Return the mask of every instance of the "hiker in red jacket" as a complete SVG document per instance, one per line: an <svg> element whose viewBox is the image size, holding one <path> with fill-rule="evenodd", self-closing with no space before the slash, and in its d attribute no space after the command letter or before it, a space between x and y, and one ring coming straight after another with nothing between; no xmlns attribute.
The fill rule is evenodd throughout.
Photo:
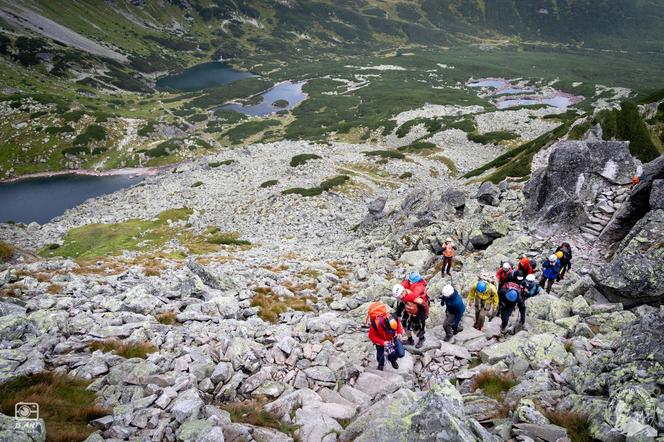
<svg viewBox="0 0 664 442"><path fill-rule="evenodd" d="M430 302L426 292L426 282L418 272L412 272L408 276L401 284L404 289L396 310L397 316L401 316L408 338L405 344L410 345L414 344L418 349L423 346L425 339L425 323L429 313L429 306ZM415 345L412 333L415 332L418 338L418 342ZM394 290L396 296L396 286Z"/></svg>
<svg viewBox="0 0 664 442"><path fill-rule="evenodd" d="M500 290L503 284L511 281L513 276L513 271L512 265L508 262L504 262L501 267L496 274L496 278L498 282L498 289Z"/></svg>
<svg viewBox="0 0 664 442"><path fill-rule="evenodd" d="M524 275L524 277L535 272L534 268L532 267L530 259L525 255L524 255L517 265L517 271L522 272L520 273Z"/></svg>
<svg viewBox="0 0 664 442"><path fill-rule="evenodd" d="M369 309L369 328L368 337L374 344L376 348L376 356L378 364L378 370L383 370L385 363L386 354L388 360L394 369L399 369L397 359L403 357L405 353L401 339L403 333L403 329L400 320L396 317L387 313L387 307L382 303L377 302L372 304Z"/></svg>

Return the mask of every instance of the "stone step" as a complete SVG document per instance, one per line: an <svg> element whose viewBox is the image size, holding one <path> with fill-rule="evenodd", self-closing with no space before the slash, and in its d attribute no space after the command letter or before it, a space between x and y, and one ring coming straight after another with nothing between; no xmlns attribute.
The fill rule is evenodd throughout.
<svg viewBox="0 0 664 442"><path fill-rule="evenodd" d="M594 241L598 239L599 238L595 235L585 232L580 235L587 240L592 241Z"/></svg>
<svg viewBox="0 0 664 442"><path fill-rule="evenodd" d="M581 226L580 229L583 232L591 235L595 237L595 238L599 236L597 231L590 229L585 226Z"/></svg>

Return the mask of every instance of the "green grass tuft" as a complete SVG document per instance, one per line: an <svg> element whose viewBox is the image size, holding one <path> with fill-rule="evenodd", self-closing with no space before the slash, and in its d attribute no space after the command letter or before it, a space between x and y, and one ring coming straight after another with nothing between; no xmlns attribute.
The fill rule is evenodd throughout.
<svg viewBox="0 0 664 442"><path fill-rule="evenodd" d="M511 373L498 373L492 370L488 370L478 373L473 379L471 389L473 391L481 389L485 395L494 399L500 402L502 402L507 391L508 391L518 383Z"/></svg>
<svg viewBox="0 0 664 442"><path fill-rule="evenodd" d="M153 353L158 351L158 348L153 344L146 342L122 342L116 339L109 339L102 341L94 341L90 343L88 347L93 351L100 350L105 353L109 353L112 352L124 358L137 358L146 359L148 354Z"/></svg>
<svg viewBox="0 0 664 442"><path fill-rule="evenodd" d="M389 150L375 150L371 151L366 151L362 153L367 156L373 157L375 156L386 159L404 159L407 157L402 153L397 151Z"/></svg>

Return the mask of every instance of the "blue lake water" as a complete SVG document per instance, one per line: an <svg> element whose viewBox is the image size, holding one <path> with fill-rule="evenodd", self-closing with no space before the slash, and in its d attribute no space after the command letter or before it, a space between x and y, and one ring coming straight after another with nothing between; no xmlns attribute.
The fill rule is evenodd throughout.
<svg viewBox="0 0 664 442"><path fill-rule="evenodd" d="M247 104L231 103L217 107L216 109L226 109L253 116L259 116L268 115L283 110L287 110L291 109L306 99L306 94L301 90L306 81L296 82L287 81L278 84L261 95L262 101L257 104ZM279 100L287 100L289 105L282 107L275 106L274 103Z"/></svg>
<svg viewBox="0 0 664 442"><path fill-rule="evenodd" d="M478 88L494 88L498 89L499 88L509 86L510 83L505 80L501 79L483 79L470 82L466 84L467 87Z"/></svg>
<svg viewBox="0 0 664 442"><path fill-rule="evenodd" d="M222 62L209 62L194 66L180 73L166 76L158 79L155 86L159 89L173 89L186 92L199 90L216 86L228 84L234 81L256 76L249 72L234 69Z"/></svg>
<svg viewBox="0 0 664 442"><path fill-rule="evenodd" d="M90 198L101 196L135 184L143 180L144 176L121 175L111 176L95 176L75 175L71 174L51 177L21 180L9 183L0 183L0 222L10 221L29 223L34 221L43 224L62 214L68 209L76 206Z"/></svg>
<svg viewBox="0 0 664 442"><path fill-rule="evenodd" d="M559 108L565 108L570 106L574 103L571 98L563 96L556 96L548 98L520 98L500 100L496 103L497 108L502 109L514 107L543 104Z"/></svg>

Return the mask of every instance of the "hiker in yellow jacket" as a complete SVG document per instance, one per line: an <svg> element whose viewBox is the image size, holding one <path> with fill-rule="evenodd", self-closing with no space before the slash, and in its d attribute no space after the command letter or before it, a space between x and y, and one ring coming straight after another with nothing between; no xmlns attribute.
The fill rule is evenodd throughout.
<svg viewBox="0 0 664 442"><path fill-rule="evenodd" d="M480 279L471 288L468 295L468 308L475 308L475 319L474 328L481 330L484 324L484 319L487 313L490 313L498 309L499 299L497 291L494 285Z"/></svg>

